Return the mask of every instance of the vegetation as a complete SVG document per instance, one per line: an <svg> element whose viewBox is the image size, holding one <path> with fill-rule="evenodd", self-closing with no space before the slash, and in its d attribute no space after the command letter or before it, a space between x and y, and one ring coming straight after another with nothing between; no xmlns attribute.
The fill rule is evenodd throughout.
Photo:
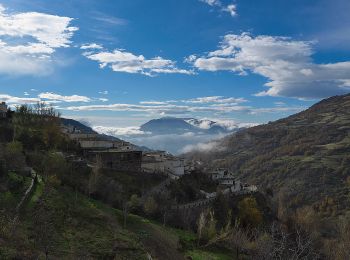
<svg viewBox="0 0 350 260"><path fill-rule="evenodd" d="M206 167L223 167L228 168L241 179L249 183L255 183L261 191L265 194L279 221L293 230L295 223L299 223L303 230L312 235L324 255L329 255L328 248L336 248L347 243L338 227L340 222L348 218L350 211L350 191L348 182L350 174L349 154L350 146L349 126L350 122L350 95L337 96L324 100L307 110L293 116L263 125L243 130L222 140L220 145L227 148L214 153L194 153L187 155L194 159L207 163ZM331 259L345 259L341 255L349 257L349 250L339 249L336 256L332 255Z"/></svg>
<svg viewBox="0 0 350 260"><path fill-rule="evenodd" d="M143 259L183 259L187 256L196 259L349 259L350 237L349 181L350 158L347 152L350 147L349 126L350 96L342 96L323 101L311 109L286 119L240 132L223 140L227 150L213 154L191 154L193 158L211 162L210 167L227 166L245 181L258 184L261 191L251 195L229 196L222 194L208 176L200 171L195 171L169 184L166 189L154 189L167 181L165 176L140 173L128 173L104 169L99 162L93 169L86 164L77 164L71 158L83 156L80 147L60 131L61 120L55 110L43 104L19 107L7 118L0 121L0 259ZM173 209L174 205L205 199L203 192L218 192L216 199L211 203L183 210Z"/></svg>
<svg viewBox="0 0 350 260"><path fill-rule="evenodd" d="M69 155L79 156L82 154L78 145L61 133L59 116L52 108L42 104L34 106L21 106L9 117L0 121L0 137L0 240L0 259L49 259L53 258L70 259L147 259L149 255L162 259L182 259L186 255L199 254L218 255L209 249L196 248L196 235L190 231L183 231L166 226L166 222L172 200L166 196L160 198L151 196L143 197L147 191L164 180L162 176L137 173L126 173L106 170L101 167L90 168L86 166L76 166ZM17 212L16 207L28 190L30 192L22 207ZM154 222L132 214L137 213L154 219ZM30 190L32 179L34 177L34 185ZM31 168L36 174L32 175ZM156 220L161 220L161 224Z"/></svg>

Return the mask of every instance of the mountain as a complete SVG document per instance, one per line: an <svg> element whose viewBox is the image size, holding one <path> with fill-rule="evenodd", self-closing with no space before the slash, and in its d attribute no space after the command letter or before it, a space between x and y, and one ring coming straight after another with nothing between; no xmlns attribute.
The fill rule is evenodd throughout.
<svg viewBox="0 0 350 260"><path fill-rule="evenodd" d="M179 118L165 117L163 118L151 120L145 124L141 125L140 130L144 132L149 132L153 134L181 134L187 132L196 132L200 129L188 123L184 120Z"/></svg>
<svg viewBox="0 0 350 260"><path fill-rule="evenodd" d="M189 132L196 133L207 134L211 134L230 133L235 131L241 127L237 124L233 124L232 121L228 121L216 122L211 120L205 119L185 118L163 117L165 118L155 119L150 121L144 124L140 127L140 130L154 134L184 134Z"/></svg>
<svg viewBox="0 0 350 260"><path fill-rule="evenodd" d="M189 158L200 160L210 168L224 167L229 169L240 178L250 183L255 183L260 190L269 191L276 207L286 209L285 215L290 210L295 210L309 206L314 210L324 219L336 217L350 211L350 94L341 96L335 96L324 100L304 111L287 118L239 131L224 138L216 143L217 148L207 152L192 152L185 155Z"/></svg>

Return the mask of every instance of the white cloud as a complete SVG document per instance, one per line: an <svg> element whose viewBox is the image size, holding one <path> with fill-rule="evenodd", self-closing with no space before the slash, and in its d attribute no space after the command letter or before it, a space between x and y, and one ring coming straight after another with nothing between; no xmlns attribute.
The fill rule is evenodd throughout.
<svg viewBox="0 0 350 260"><path fill-rule="evenodd" d="M230 14L233 17L237 15L237 6L234 4L225 5L219 0L200 0L198 1L203 2L213 7L219 7L222 12L226 12Z"/></svg>
<svg viewBox="0 0 350 260"><path fill-rule="evenodd" d="M106 90L104 91L99 91L98 93L103 95L107 95L110 93Z"/></svg>
<svg viewBox="0 0 350 260"><path fill-rule="evenodd" d="M68 17L64 17L42 13L34 12L27 12L14 14L10 13L0 3L0 73L5 74L12 74L19 75L32 74L36 75L49 73L52 69L52 54L59 48L69 47L71 42L70 40L74 33L79 28L69 26L73 19Z"/></svg>
<svg viewBox="0 0 350 260"><path fill-rule="evenodd" d="M183 102L188 103L196 103L200 104L211 103L240 103L247 102L247 100L243 98L236 98L232 97L226 98L222 96L210 96L206 97L200 97L183 101Z"/></svg>
<svg viewBox="0 0 350 260"><path fill-rule="evenodd" d="M233 130L239 128L243 128L252 127L258 125L257 123L247 123L237 122L233 120L227 119L215 119L217 125L221 126L229 130Z"/></svg>
<svg viewBox="0 0 350 260"><path fill-rule="evenodd" d="M100 98L98 100L103 102L107 102L110 101L106 98Z"/></svg>
<svg viewBox="0 0 350 260"><path fill-rule="evenodd" d="M142 135L149 134L145 132L141 130L140 131L140 127L114 127L98 126L94 126L93 129L94 130L99 133L109 135L116 136L127 136L138 135Z"/></svg>
<svg viewBox="0 0 350 260"><path fill-rule="evenodd" d="M285 106L286 104L285 103L281 101L278 101L273 103L277 106Z"/></svg>
<svg viewBox="0 0 350 260"><path fill-rule="evenodd" d="M254 37L246 33L239 35L230 34L225 36L223 42L218 50L211 52L207 55L196 59L193 64L198 70L215 71L221 70L234 72L246 76L249 72L260 75L268 79L268 83L264 84L270 89L258 93L257 96L283 96L301 98L321 98L338 94L342 94L350 91L350 62L342 62L326 64L317 64L313 62L311 56L313 53L313 42L297 41L285 37L263 36Z"/></svg>
<svg viewBox="0 0 350 260"><path fill-rule="evenodd" d="M87 50L96 49L94 50L99 49L103 49L103 46L100 45L95 43L91 43L89 44L85 44L80 47L80 49L85 50Z"/></svg>
<svg viewBox="0 0 350 260"><path fill-rule="evenodd" d="M156 74L168 74L172 73L185 74L190 75L195 73L192 71L177 68L175 62L171 60L164 59L161 57L155 57L150 59L146 59L143 55L135 55L132 53L117 49L112 52L105 51L93 53L89 52L82 54L86 57L91 60L99 62L100 68L104 68L108 65L114 72L137 73L143 74L148 76L152 76Z"/></svg>
<svg viewBox="0 0 350 260"><path fill-rule="evenodd" d="M172 115L179 114L191 113L200 112L213 112L224 113L244 111L249 111L251 107L234 105L232 106L197 106L175 105L171 104L161 105L154 105L120 104L108 104L104 105L97 105L77 106L73 106L64 108L68 110L79 111L129 111L140 112Z"/></svg>
<svg viewBox="0 0 350 260"><path fill-rule="evenodd" d="M211 6L221 6L222 4L220 0L199 0L202 2L206 3Z"/></svg>
<svg viewBox="0 0 350 260"><path fill-rule="evenodd" d="M185 105L163 104L148 104L150 105L142 104L122 104L118 103L116 104L94 105L77 106L63 107L61 108L65 110L76 111L115 111L124 112L122 111L140 112L148 114L167 115L180 115L198 113L217 113L219 114L236 113L259 114L264 113L292 112L297 112L302 111L306 107L279 107L255 108L248 106L243 106L234 104L232 105L227 104L201 105Z"/></svg>
<svg viewBox="0 0 350 260"><path fill-rule="evenodd" d="M215 118L215 119L206 118L200 119L191 118L184 120L188 123L194 126L198 127L202 129L209 129L212 127L219 126L229 131L232 131L241 128L252 127L257 125L257 123L243 123L230 119L219 119Z"/></svg>
<svg viewBox="0 0 350 260"><path fill-rule="evenodd" d="M165 101L166 102L160 101L143 101L139 102L140 104L145 105L165 105L169 103Z"/></svg>
<svg viewBox="0 0 350 260"><path fill-rule="evenodd" d="M228 5L222 9L225 12L227 12L233 17L237 15L237 8L235 4L231 4L229 5Z"/></svg>
<svg viewBox="0 0 350 260"><path fill-rule="evenodd" d="M212 141L210 142L200 143L187 145L180 151L183 153L187 153L195 151L204 152L212 152L217 151L215 152L225 151L226 148L220 145L222 144L218 141Z"/></svg>
<svg viewBox="0 0 350 260"><path fill-rule="evenodd" d="M13 105L22 104L33 104L38 102L41 100L38 98L23 98L9 95L5 94L0 94L0 100L1 102L5 102L9 104L15 104Z"/></svg>
<svg viewBox="0 0 350 260"><path fill-rule="evenodd" d="M89 97L76 95L67 96L63 96L59 94L48 92L44 92L46 93L40 93L38 96L40 99L52 101L59 102L90 102L91 100Z"/></svg>

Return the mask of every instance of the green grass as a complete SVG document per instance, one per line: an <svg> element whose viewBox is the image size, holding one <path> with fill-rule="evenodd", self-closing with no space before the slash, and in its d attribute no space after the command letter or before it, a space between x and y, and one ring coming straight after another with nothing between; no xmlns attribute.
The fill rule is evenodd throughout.
<svg viewBox="0 0 350 260"><path fill-rule="evenodd" d="M38 252L38 248L34 248L32 242L35 237L35 221L33 217L37 209L36 204L40 198L45 196L46 208L55 213L49 218L56 226L52 239L56 242L50 256L68 259L74 259L78 256L87 256L97 259L147 259L147 253L155 259L182 259L186 256L192 256L196 259L232 259L227 252L211 249L201 250L196 248L196 235L192 232L164 226L160 223L132 214L128 215L126 228L123 228L123 216L122 211L111 207L101 202L89 198L80 193L76 195L74 191L67 187L57 186L48 196L45 190L45 183L39 180L36 184L27 204L26 210L21 217L21 223L18 228L21 232L21 243L16 244L9 240L5 246L0 245L0 252L12 258L30 258ZM39 259L44 256L41 252Z"/></svg>
<svg viewBox="0 0 350 260"><path fill-rule="evenodd" d="M82 256L91 257L95 259L146 259L146 253L142 245L138 240L137 236L128 230L123 229L114 214L107 207L97 207L95 202L80 194L75 202L75 194L71 189L58 187L51 195L45 198L48 208L55 212L50 219L56 226L56 230L52 239L56 242L52 255L63 257L66 259L76 259L77 256ZM39 182L31 198L30 203L25 216L25 223L27 230L29 236L33 236L32 232L34 232L32 215L34 211L35 204L40 196L46 196L43 192L44 184Z"/></svg>
<svg viewBox="0 0 350 260"><path fill-rule="evenodd" d="M197 250L188 251L186 255L189 256L191 256L193 260L231 260L235 259L232 254L230 254L227 252L219 252L221 251L214 252L202 250L195 249Z"/></svg>

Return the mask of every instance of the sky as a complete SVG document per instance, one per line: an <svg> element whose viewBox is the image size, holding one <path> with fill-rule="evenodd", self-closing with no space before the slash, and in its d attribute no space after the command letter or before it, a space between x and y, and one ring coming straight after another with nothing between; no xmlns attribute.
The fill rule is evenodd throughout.
<svg viewBox="0 0 350 260"><path fill-rule="evenodd" d="M285 117L305 109L321 99L331 96L350 92L350 0L292 0L288 1L272 0L122 0L115 1L107 0L0 0L0 100L5 101L12 106L25 103L34 103L40 100L50 103L66 117L82 120L95 127L111 127L124 134L139 134L137 127L151 119L167 116L204 118L230 121L237 125L249 123L263 123Z"/></svg>

